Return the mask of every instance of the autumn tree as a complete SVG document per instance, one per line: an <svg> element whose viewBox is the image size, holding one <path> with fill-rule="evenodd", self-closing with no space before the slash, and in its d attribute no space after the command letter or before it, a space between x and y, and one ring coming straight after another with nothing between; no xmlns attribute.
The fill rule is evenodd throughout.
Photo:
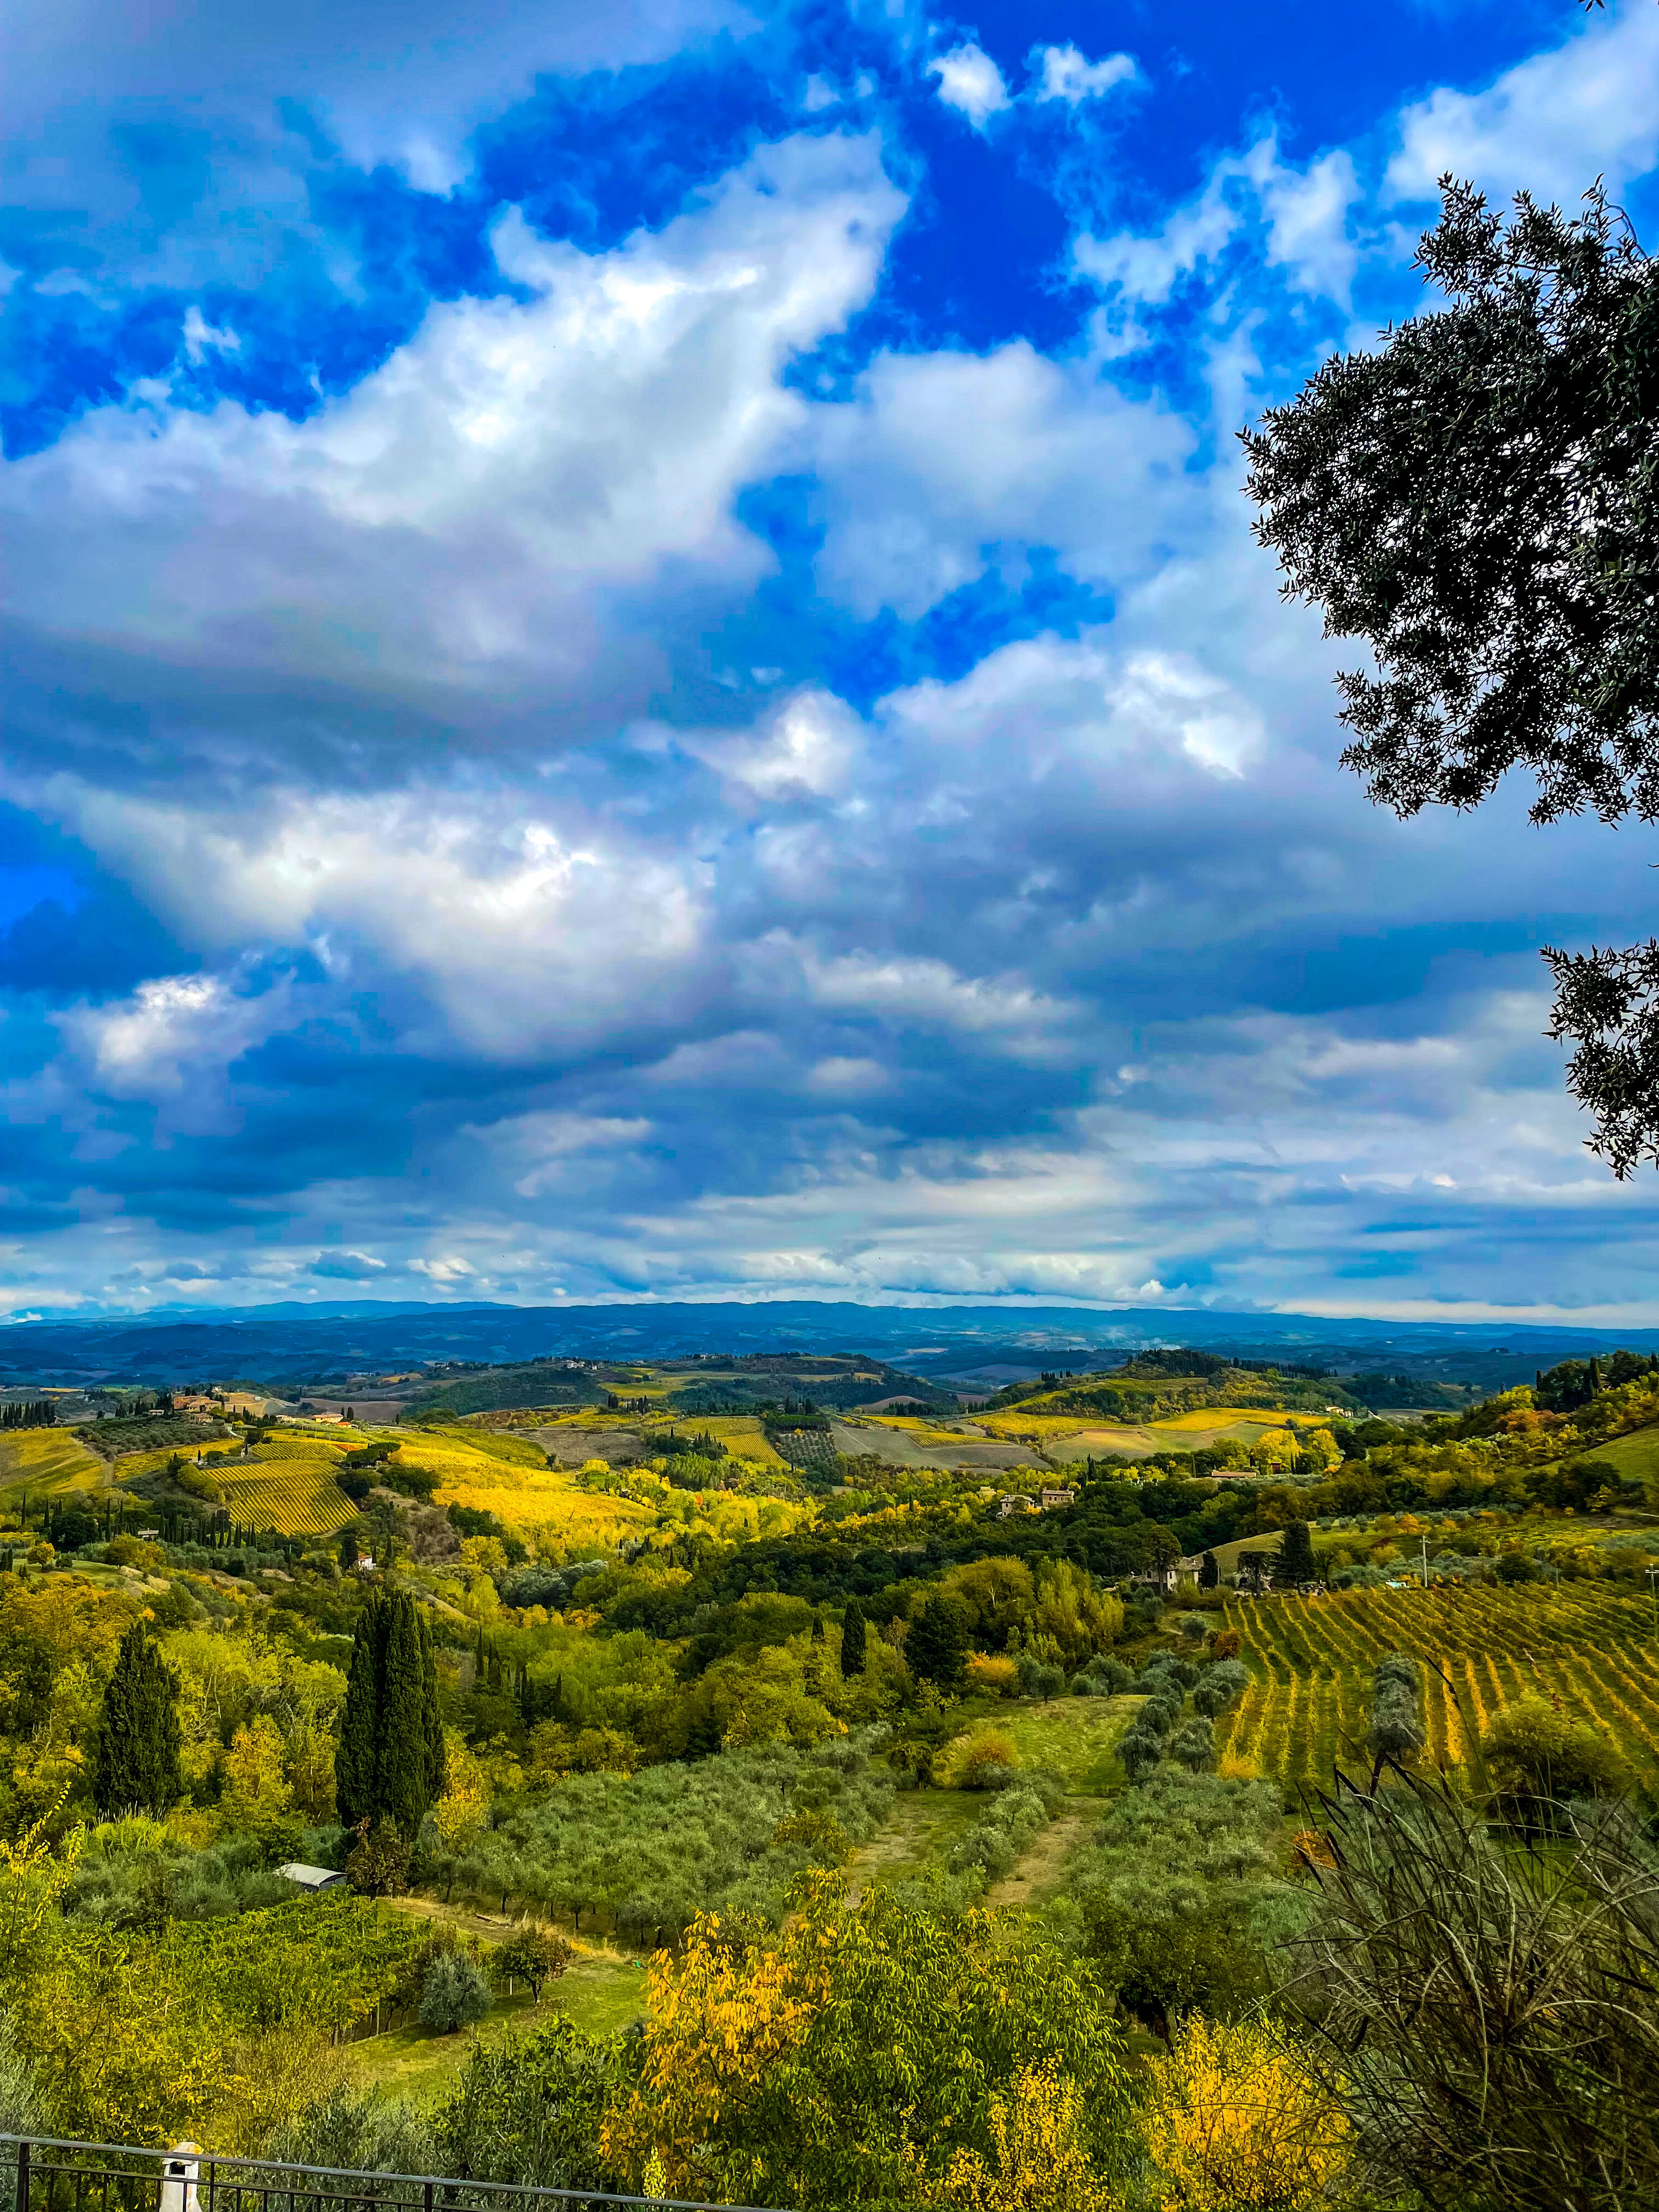
<svg viewBox="0 0 1659 2212"><path fill-rule="evenodd" d="M817 1871L802 1877L777 1934L711 1916L695 1922L682 1951L656 1954L638 2076L611 2106L602 2141L606 2162L633 2186L653 2152L661 2157L667 2195L740 2202L848 2205L939 2202L955 2153L972 2154L983 2171L1000 2172L1021 2129L1021 2085L1037 2075L1076 2090L1075 2101L1050 2117L1078 2170L1099 2166L1123 2118L1124 2077L1109 1998L1087 1964L1050 1950L1030 1931L985 1911L945 1917L912 1910L877 1883L853 1906L842 1876Z"/></svg>

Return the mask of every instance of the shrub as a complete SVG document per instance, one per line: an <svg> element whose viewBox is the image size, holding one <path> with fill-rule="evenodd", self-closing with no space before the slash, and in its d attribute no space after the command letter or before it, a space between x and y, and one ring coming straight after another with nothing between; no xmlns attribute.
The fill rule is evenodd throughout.
<svg viewBox="0 0 1659 2212"><path fill-rule="evenodd" d="M1005 1656L977 1654L971 1655L966 1664L967 1686L971 1692L1009 1698L1018 1694L1019 1672L1017 1662Z"/></svg>
<svg viewBox="0 0 1659 2212"><path fill-rule="evenodd" d="M444 1952L433 1958L427 1969L422 1985L419 2011L422 2025L447 2033L483 2018L490 2008L490 1995L488 1979L475 1960L459 1952Z"/></svg>
<svg viewBox="0 0 1659 2212"><path fill-rule="evenodd" d="M1594 1808L1565 1815L1553 1848L1521 1851L1493 1837L1481 1812L1443 1786L1410 1778L1370 1795L1344 1790L1328 1813L1329 1863L1318 1869L1316 1917L1292 1947L1292 1991L1315 2017L1329 2057L1326 2075L1353 2113L1379 2197L1507 2212L1603 2212L1659 2203L1659 2136L1653 2125L1652 2084L1659 2068L1659 1997L1650 1852L1625 1808Z"/></svg>
<svg viewBox="0 0 1659 2212"><path fill-rule="evenodd" d="M1490 1723L1482 1739L1487 1769L1500 1804L1528 1819L1548 1814L1569 1799L1617 1796L1625 1786L1627 1775L1615 1746L1589 1723L1576 1722L1544 1698L1532 1695L1501 1710Z"/></svg>
<svg viewBox="0 0 1659 2212"><path fill-rule="evenodd" d="M1195 2016L1176 2032L1169 2057L1152 2062L1142 2112L1145 2144L1152 2163L1169 2187L1165 2202L1194 2212L1231 2212L1247 2205L1255 2212L1297 2212L1330 2201L1353 2163L1354 2130L1337 2098L1302 2061L1292 2045L1260 2021L1212 2022Z"/></svg>
<svg viewBox="0 0 1659 2212"><path fill-rule="evenodd" d="M1091 1662L1087 1668L1073 1677L1071 1686L1073 1695L1094 1697L1108 1697L1124 1693L1133 1686L1135 1679L1132 1669L1120 1661L1108 1657L1099 1657Z"/></svg>
<svg viewBox="0 0 1659 2212"><path fill-rule="evenodd" d="M1249 1686L1249 1673L1240 1662L1224 1661L1211 1668L1197 1686L1193 1696L1194 1709L1200 1714L1213 1720L1227 1711Z"/></svg>
<svg viewBox="0 0 1659 2212"><path fill-rule="evenodd" d="M1000 1733L983 1731L970 1738L957 1754L953 1763L957 1787L965 1790L1000 1789L1020 1765L1019 1754L1011 1738Z"/></svg>

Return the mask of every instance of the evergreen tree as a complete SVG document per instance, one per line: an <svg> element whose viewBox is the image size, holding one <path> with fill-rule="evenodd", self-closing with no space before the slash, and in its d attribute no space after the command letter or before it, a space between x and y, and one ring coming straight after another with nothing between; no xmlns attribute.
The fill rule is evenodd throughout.
<svg viewBox="0 0 1659 2212"><path fill-rule="evenodd" d="M964 1667L967 1644L966 1622L960 1607L952 1601L938 1593L930 1595L910 1626L904 1649L913 1674L919 1679L932 1681L942 1688L952 1688L959 1680Z"/></svg>
<svg viewBox="0 0 1659 2212"><path fill-rule="evenodd" d="M1220 1579L1220 1570L1213 1552L1206 1550L1204 1553L1198 1577L1198 1584L1200 1589L1210 1589L1218 1587Z"/></svg>
<svg viewBox="0 0 1659 2212"><path fill-rule="evenodd" d="M446 1773L434 1655L424 1622L406 1592L376 1589L365 1601L356 1632L336 1762L336 1802L343 1825L388 1823L412 1844L428 1805L443 1791Z"/></svg>
<svg viewBox="0 0 1659 2212"><path fill-rule="evenodd" d="M183 1794L179 1767L180 1732L175 1702L179 1683L140 1623L135 1623L124 1638L104 1699L94 1780L95 1802L106 1818L137 1811L160 1818Z"/></svg>
<svg viewBox="0 0 1659 2212"><path fill-rule="evenodd" d="M840 1662L842 1677L849 1677L865 1672L866 1656L866 1626L864 1613L855 1596L849 1600L843 1613Z"/></svg>
<svg viewBox="0 0 1659 2212"><path fill-rule="evenodd" d="M1317 1578L1317 1568L1310 1531L1305 1521L1296 1520L1286 1526L1273 1572L1274 1583L1299 1588Z"/></svg>

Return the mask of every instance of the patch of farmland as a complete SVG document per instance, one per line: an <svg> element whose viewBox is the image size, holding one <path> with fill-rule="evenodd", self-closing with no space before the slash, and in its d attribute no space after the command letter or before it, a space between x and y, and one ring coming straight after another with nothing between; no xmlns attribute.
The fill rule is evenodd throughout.
<svg viewBox="0 0 1659 2212"><path fill-rule="evenodd" d="M1659 1644L1650 1598L1587 1582L1487 1588L1444 1584L1414 1589L1229 1600L1225 1617L1239 1631L1253 1680L1239 1705L1218 1727L1218 1751L1247 1761L1290 1790L1328 1785L1336 1763L1351 1770L1364 1761L1371 1668L1385 1651L1403 1650L1424 1662L1427 1762L1448 1769L1465 1763L1470 1733L1480 1731L1498 1709L1530 1693L1556 1698L1572 1717L1613 1733L1632 1768L1650 1785L1659 1780Z"/></svg>
<svg viewBox="0 0 1659 2212"><path fill-rule="evenodd" d="M357 1510L335 1480L332 1459L289 1457L270 1463L253 1462L216 1470L216 1478L225 1495L226 1508L234 1520L260 1529L269 1528L290 1535L331 1535L343 1527Z"/></svg>
<svg viewBox="0 0 1659 2212"><path fill-rule="evenodd" d="M33 1493L59 1493L101 1488L106 1480L104 1462L70 1430L50 1427L0 1431L0 1488L23 1488Z"/></svg>
<svg viewBox="0 0 1659 2212"><path fill-rule="evenodd" d="M853 1423L832 1419L830 1432L836 1449L846 1455L872 1455L895 1467L948 1472L961 1468L1001 1472L1014 1468L1045 1468L1048 1463L1026 1445L968 1435L943 1437L924 1442L920 1436L884 1420Z"/></svg>

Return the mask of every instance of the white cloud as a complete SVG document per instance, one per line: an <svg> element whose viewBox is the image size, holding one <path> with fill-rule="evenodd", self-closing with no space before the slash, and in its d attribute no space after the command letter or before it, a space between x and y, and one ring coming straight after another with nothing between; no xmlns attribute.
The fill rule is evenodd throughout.
<svg viewBox="0 0 1659 2212"><path fill-rule="evenodd" d="M161 977L143 983L130 997L101 1005L74 1005L53 1018L93 1087L112 1097L157 1101L190 1092L188 1120L212 1115L224 1072L243 1052L281 1030L293 1016L293 1002L286 982L261 992L238 992L226 977L207 974Z"/></svg>
<svg viewBox="0 0 1659 2212"><path fill-rule="evenodd" d="M599 824L591 839L526 812L521 796L496 799L428 786L394 794L270 793L257 817L222 819L166 798L141 802L61 778L32 797L37 807L63 821L191 939L224 957L252 939L311 949L338 984L349 982L359 946L370 946L382 970L410 978L442 1009L442 1033L427 1034L422 1004L406 1010L405 1045L435 1048L442 1042L513 1060L611 1027L619 1000L643 1022L692 985L690 971L705 951L702 901L688 855L655 853ZM277 999L233 1000L220 981L148 984L131 1012L76 1015L77 1024L100 1036L99 1066L167 1065L165 1040L181 1027L222 1041L227 1055L277 1024ZM386 996L380 1018L396 1018L397 1000Z"/></svg>
<svg viewBox="0 0 1659 2212"><path fill-rule="evenodd" d="M1630 4L1579 18L1559 46L1517 64L1474 94L1444 86L1405 111L1400 123L1400 143L1387 171L1386 189L1396 201L1425 201L1435 198L1437 179L1449 170L1504 199L1524 185L1538 198L1571 205L1599 174L1615 194L1623 182L1651 169L1659 159L1659 9L1632 0Z"/></svg>
<svg viewBox="0 0 1659 2212"><path fill-rule="evenodd" d="M1006 85L996 64L975 43L968 41L928 64L927 74L938 79L939 100L964 115L975 129L983 130L990 117L1011 106Z"/></svg>
<svg viewBox="0 0 1659 2212"><path fill-rule="evenodd" d="M843 788L851 775L862 745L863 728L845 702L816 686L796 694L779 705L757 730L744 732L675 732L675 740L683 749L763 799L778 799L796 793L825 797Z"/></svg>
<svg viewBox="0 0 1659 2212"><path fill-rule="evenodd" d="M1158 400L1127 398L1085 362L1053 362L1021 340L985 354L882 354L866 369L852 399L815 409L805 445L822 482L827 532L817 574L824 590L865 617L887 605L912 620L1003 557L1018 568L1024 547L1054 547L1073 574L1119 586L1147 568L1179 527L1191 495L1182 467L1193 443L1190 428Z"/></svg>
<svg viewBox="0 0 1659 2212"><path fill-rule="evenodd" d="M1120 83L1133 81L1138 71L1133 57L1121 52L1091 64L1074 45L1061 47L1049 46L1033 55L1033 64L1041 59L1042 82L1034 96L1040 101L1061 100L1070 106L1102 95Z"/></svg>
<svg viewBox="0 0 1659 2212"><path fill-rule="evenodd" d="M596 653L595 603L606 590L647 588L669 564L691 564L734 593L753 584L769 556L732 517L732 501L805 420L805 404L781 380L791 358L841 325L870 295L902 198L885 179L876 140L829 136L764 147L668 226L593 256L537 237L516 213L499 223L494 239L501 269L531 295L434 305L416 334L371 376L302 422L222 402L209 414L168 407L99 410L52 448L5 468L0 490L23 615L72 629L95 602L100 628L386 686L409 676L498 685L508 670L568 686Z"/></svg>
<svg viewBox="0 0 1659 2212"><path fill-rule="evenodd" d="M464 1256L453 1253L429 1258L422 1256L413 1258L409 1264L411 1271L423 1275L436 1284L447 1285L472 1278L477 1272Z"/></svg>
<svg viewBox="0 0 1659 2212"><path fill-rule="evenodd" d="M1180 283L1200 275L1214 284L1224 278L1223 257L1245 239L1253 222L1264 228L1263 260L1283 270L1297 290L1346 303L1357 257L1348 216L1363 195L1352 156L1344 148L1326 152L1302 169L1281 160L1274 132L1257 138L1243 154L1229 153L1214 162L1200 191L1174 210L1157 232L1079 235L1073 245L1073 265L1106 295L1099 334L1102 351L1109 357L1145 342L1133 310L1168 304Z"/></svg>
<svg viewBox="0 0 1659 2212"><path fill-rule="evenodd" d="M953 685L930 679L883 701L880 715L911 742L925 738L938 748L936 771L947 780L955 771L969 777L1017 758L1025 777L1107 779L1119 787L1126 767L1137 761L1158 775L1183 763L1227 781L1238 777L1264 739L1258 710L1191 654L1169 649L1115 653L1103 631L1074 641L1044 636L1000 647Z"/></svg>

